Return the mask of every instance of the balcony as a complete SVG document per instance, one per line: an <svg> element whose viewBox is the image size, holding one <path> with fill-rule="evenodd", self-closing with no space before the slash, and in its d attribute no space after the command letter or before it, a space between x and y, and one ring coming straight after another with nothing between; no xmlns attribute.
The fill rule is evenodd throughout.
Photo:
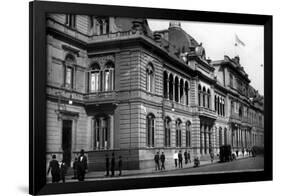
<svg viewBox="0 0 281 196"><path fill-rule="evenodd" d="M198 108L198 112L199 116L202 116L214 119L218 118L217 117L216 112L213 110L212 109L199 106Z"/></svg>
<svg viewBox="0 0 281 196"><path fill-rule="evenodd" d="M84 99L87 105L88 104L96 104L109 103L116 102L117 95L116 91L104 91L102 92L95 92L89 93L85 95L84 94Z"/></svg>

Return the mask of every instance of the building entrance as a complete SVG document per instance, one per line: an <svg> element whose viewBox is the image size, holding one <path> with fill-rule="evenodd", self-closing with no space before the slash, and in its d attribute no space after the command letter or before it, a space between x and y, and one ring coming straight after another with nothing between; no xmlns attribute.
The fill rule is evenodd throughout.
<svg viewBox="0 0 281 196"><path fill-rule="evenodd" d="M62 127L62 142L63 158L67 165L68 166L70 166L71 160L72 141L72 120L63 120Z"/></svg>

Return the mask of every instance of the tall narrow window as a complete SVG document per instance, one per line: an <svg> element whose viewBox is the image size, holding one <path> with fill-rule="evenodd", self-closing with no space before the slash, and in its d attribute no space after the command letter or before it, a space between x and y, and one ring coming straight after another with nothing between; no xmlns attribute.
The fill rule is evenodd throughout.
<svg viewBox="0 0 281 196"><path fill-rule="evenodd" d="M210 108L210 90L208 88L207 93L207 108Z"/></svg>
<svg viewBox="0 0 281 196"><path fill-rule="evenodd" d="M178 119L176 121L176 147L181 147L182 142L181 141L181 121L182 120Z"/></svg>
<svg viewBox="0 0 281 196"><path fill-rule="evenodd" d="M65 82L65 87L69 88L73 88L73 82L74 74L75 58L73 55L69 54L68 54L65 59L65 79L64 84Z"/></svg>
<svg viewBox="0 0 281 196"><path fill-rule="evenodd" d="M154 80L154 71L153 67L151 63L149 63L146 70L146 90L149 92L153 92Z"/></svg>
<svg viewBox="0 0 281 196"><path fill-rule="evenodd" d="M191 147L191 133L190 126L191 128L191 123L192 122L188 121L186 123L186 147Z"/></svg>
<svg viewBox="0 0 281 196"><path fill-rule="evenodd" d="M165 128L165 132L164 145L166 147L170 147L171 141L171 119L168 117L166 117L164 122L165 124L164 123Z"/></svg>
<svg viewBox="0 0 281 196"><path fill-rule="evenodd" d="M90 92L96 92L100 91L101 83L100 84L101 79L100 74L101 76L100 69L100 68L98 64L97 63L93 63L95 64L92 64L90 74Z"/></svg>
<svg viewBox="0 0 281 196"><path fill-rule="evenodd" d="M175 101L178 102L179 102L179 80L177 76L175 78L175 88L174 86L175 92Z"/></svg>
<svg viewBox="0 0 281 196"><path fill-rule="evenodd" d="M104 73L104 91L110 91L114 90L114 63L110 61L106 63Z"/></svg>
<svg viewBox="0 0 281 196"><path fill-rule="evenodd" d="M163 82L163 94L164 98L168 98L168 74L165 70L163 76L164 79Z"/></svg>
<svg viewBox="0 0 281 196"><path fill-rule="evenodd" d="M233 87L233 76L230 72L230 87Z"/></svg>
<svg viewBox="0 0 281 196"><path fill-rule="evenodd" d="M70 27L71 28L76 28L76 15L72 14L67 14L66 17L66 25Z"/></svg>
<svg viewBox="0 0 281 196"><path fill-rule="evenodd" d="M173 92L174 87L173 89L174 86L174 83L173 76L174 75L170 74L169 79L169 99L172 100L173 100L173 96L174 90Z"/></svg>
<svg viewBox="0 0 281 196"><path fill-rule="evenodd" d="M223 134L222 132L222 128L220 126L219 131L219 146L222 146L222 142L223 142L222 138Z"/></svg>
<svg viewBox="0 0 281 196"><path fill-rule="evenodd" d="M199 83L198 88L198 106L201 106L201 86Z"/></svg>
<svg viewBox="0 0 281 196"><path fill-rule="evenodd" d="M186 101L186 105L189 105L189 86L187 80L185 83L185 89Z"/></svg>
<svg viewBox="0 0 281 196"><path fill-rule="evenodd" d="M203 107L206 107L206 90L204 86L203 88L203 94L202 92L203 96Z"/></svg>
<svg viewBox="0 0 281 196"><path fill-rule="evenodd" d="M98 115L93 119L94 123L93 122L94 128L93 126L94 132L94 148L97 149L107 149L110 147L109 138L109 127L110 119L106 116L100 116Z"/></svg>
<svg viewBox="0 0 281 196"><path fill-rule="evenodd" d="M147 146L150 147L154 147L154 139L155 123L155 116L153 114L149 114L147 117Z"/></svg>

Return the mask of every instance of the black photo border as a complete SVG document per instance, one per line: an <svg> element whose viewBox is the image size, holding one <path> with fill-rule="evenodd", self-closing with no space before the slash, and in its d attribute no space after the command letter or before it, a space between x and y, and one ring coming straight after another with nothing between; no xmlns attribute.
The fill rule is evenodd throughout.
<svg viewBox="0 0 281 196"><path fill-rule="evenodd" d="M101 5L57 2L34 1L29 3L29 53L30 63L29 72L30 76L29 80L29 126L29 193L33 195L42 194L48 194L71 193L101 191L167 187L228 183L272 180L272 98L272 25L273 17L269 15L260 15L229 13L200 11L180 10L149 8ZM158 19L167 19L209 22L264 25L264 105L264 146L265 150L264 159L264 171L252 172L227 173L213 174L206 174L187 176L156 177L150 178L123 179L117 180L75 182L63 184L46 184L46 81L46 13L68 13L89 15L93 13L97 15L102 15L126 17L136 17Z"/></svg>

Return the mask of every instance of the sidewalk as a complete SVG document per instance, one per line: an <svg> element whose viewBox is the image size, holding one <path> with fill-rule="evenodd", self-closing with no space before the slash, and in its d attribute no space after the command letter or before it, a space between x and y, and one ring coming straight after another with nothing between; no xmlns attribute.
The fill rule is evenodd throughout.
<svg viewBox="0 0 281 196"><path fill-rule="evenodd" d="M155 168L150 168L138 170L122 170L122 176L119 176L119 171L117 170L115 170L115 176L113 177L108 176L110 177L105 176L106 171L93 171L86 173L85 180L85 181L96 180L109 180L118 179L122 178L123 179L135 177L138 175L149 174L153 175L152 176L158 173L162 173L164 172L176 170L180 170L186 168L193 168L194 163L193 162L186 164L185 164L183 160L183 168L178 168L172 167L166 168L166 170L159 171L155 171ZM206 161L200 161L200 166L198 167L203 167L212 164L217 164L220 162L218 161L220 160L216 159L211 164L211 161L210 160ZM72 179L73 175L67 175L66 178L66 182L78 182L78 180L76 179ZM240 156L236 159L243 159L251 157L251 156L246 155L248 156ZM47 182L49 183L51 182L51 178L47 178Z"/></svg>

